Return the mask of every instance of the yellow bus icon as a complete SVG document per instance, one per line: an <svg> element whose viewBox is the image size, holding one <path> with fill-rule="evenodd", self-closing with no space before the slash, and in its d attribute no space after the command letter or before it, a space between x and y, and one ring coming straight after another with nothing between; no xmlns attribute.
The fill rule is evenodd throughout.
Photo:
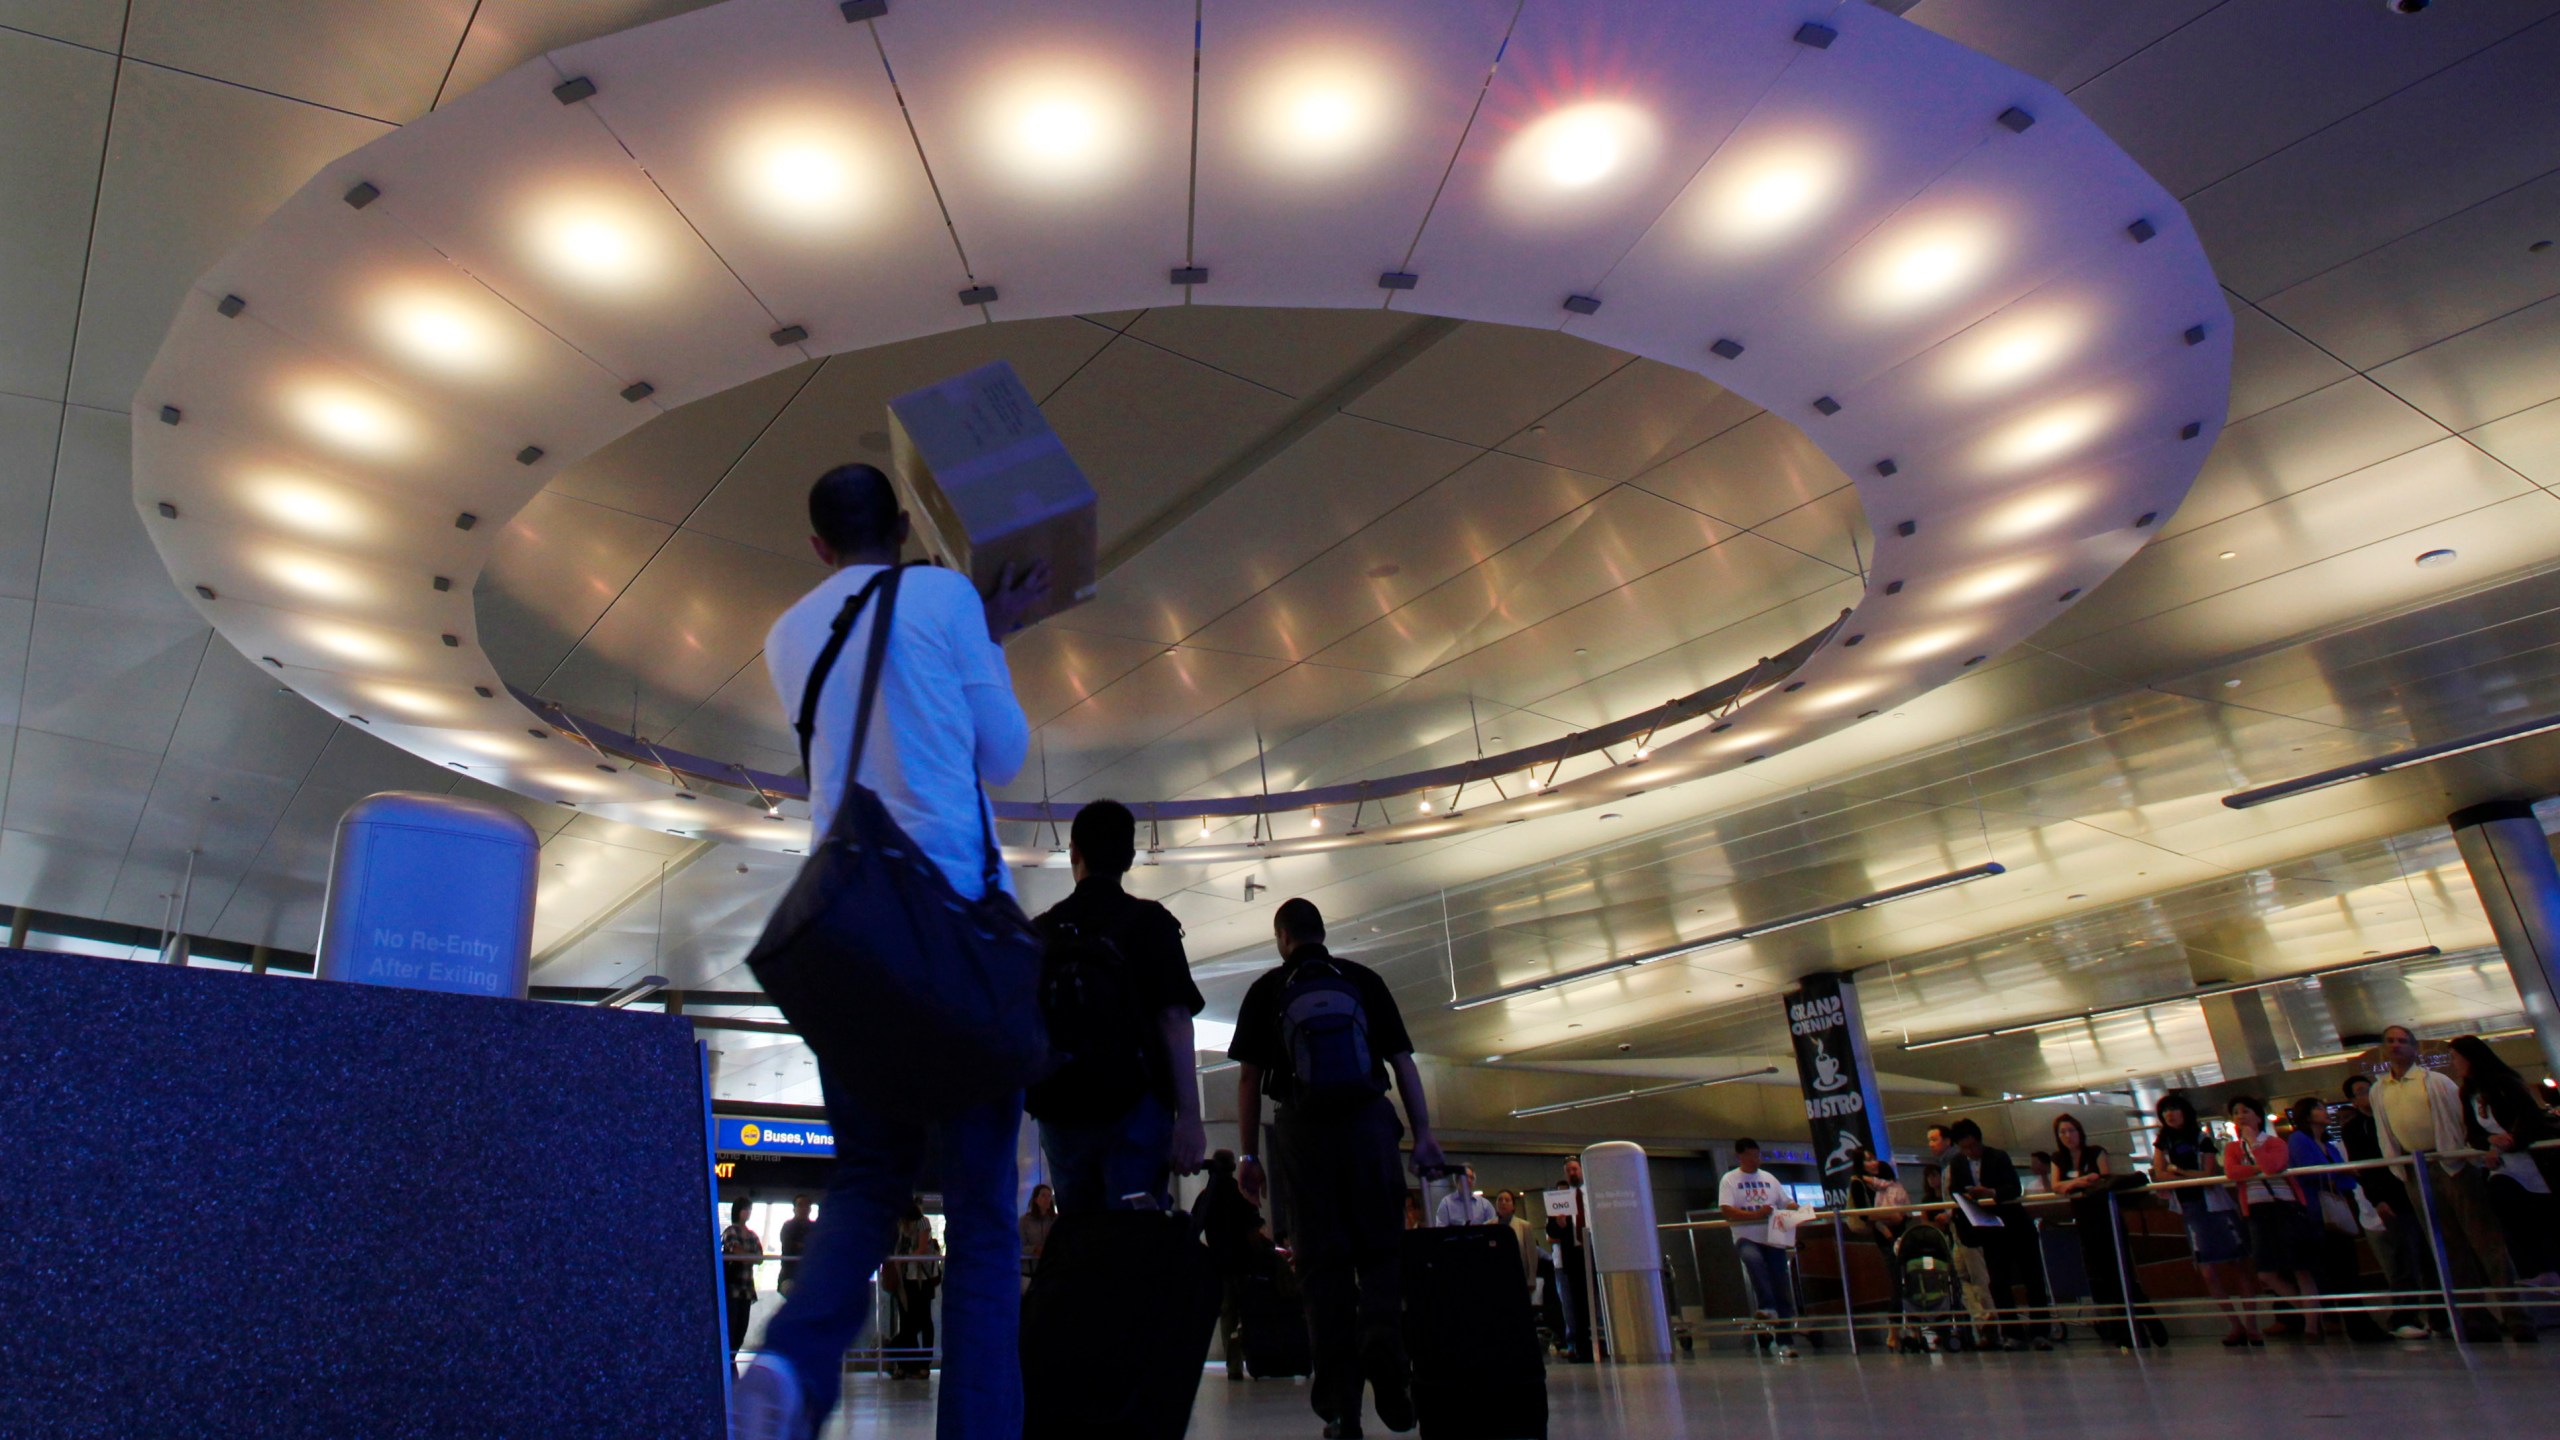
<svg viewBox="0 0 2560 1440"><path fill-rule="evenodd" d="M744 1125L740 1132L741 1146L753 1148L758 1145L761 1133L759 1127L751 1122Z"/></svg>

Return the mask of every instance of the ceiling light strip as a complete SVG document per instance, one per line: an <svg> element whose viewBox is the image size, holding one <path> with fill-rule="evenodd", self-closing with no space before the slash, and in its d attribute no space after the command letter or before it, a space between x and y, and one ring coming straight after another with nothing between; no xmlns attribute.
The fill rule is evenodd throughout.
<svg viewBox="0 0 2560 1440"><path fill-rule="evenodd" d="M1522 996L1577 984L1619 972L1746 941L2005 873L2005 867L1995 861L1886 889L1775 920L1738 927L1679 944L1503 988L1451 1003L1447 1008L1456 1013Z"/></svg>
<svg viewBox="0 0 2560 1440"><path fill-rule="evenodd" d="M2168 1005L2256 991L2442 955L2441 947L2429 945L2265 979L2209 984L2181 994L2128 1002L2065 1015L2021 1022L1979 1031L1903 1043L1903 1051L1919 1051L2095 1021L2121 1014L2143 1011Z"/></svg>
<svg viewBox="0 0 2560 1440"><path fill-rule="evenodd" d="M1703 1079L1681 1081L1577 1100L1512 1110L1508 1118L1519 1119L1575 1111L1683 1091L1732 1083L1778 1073L1779 1067L1773 1065L1749 1071Z"/></svg>
<svg viewBox="0 0 2560 1440"><path fill-rule="evenodd" d="M2560 732L2560 715L2546 715L2447 741L2398 751L2370 760L2225 795L2220 802L2226 807L2239 810L2306 793L2406 769L2548 733Z"/></svg>

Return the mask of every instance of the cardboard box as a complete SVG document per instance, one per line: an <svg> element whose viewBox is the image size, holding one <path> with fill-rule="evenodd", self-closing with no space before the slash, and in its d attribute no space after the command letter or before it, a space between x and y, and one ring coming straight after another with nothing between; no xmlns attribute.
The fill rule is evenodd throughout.
<svg viewBox="0 0 2560 1440"><path fill-rule="evenodd" d="M1047 599L1026 617L1026 624L1091 600L1099 583L1095 493L1008 362L998 361L889 401L893 480L912 518L916 541L928 555L971 576L982 593L991 590L1008 567L1046 562L1052 579Z"/></svg>

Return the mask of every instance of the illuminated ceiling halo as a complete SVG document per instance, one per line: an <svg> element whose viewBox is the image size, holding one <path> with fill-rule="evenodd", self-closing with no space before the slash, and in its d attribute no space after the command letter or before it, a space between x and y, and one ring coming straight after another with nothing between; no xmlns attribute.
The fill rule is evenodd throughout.
<svg viewBox="0 0 2560 1440"><path fill-rule="evenodd" d="M1590 806L1774 755L1925 692L2034 632L2124 564L2183 498L2227 409L2231 316L2184 210L2057 90L1869 5L1818 0L1440 0L1388 10L1364 1L735 0L546 55L327 166L190 292L135 401L135 502L173 578L223 637L309 699L416 754L526 795L681 834L788 850L807 845L795 781L621 737L511 691L477 641L472 588L509 519L565 467L667 410L801 362L972 324L1186 303L1388 310L1555 329L1702 374L1796 424L1852 478L1877 542L1859 605L1780 656L1669 706L1530 751L1320 791L1133 802L1176 859L1208 861L1416 839ZM1202 818L1248 816L1251 840L1210 837ZM1335 824L1270 820L1321 805Z"/></svg>

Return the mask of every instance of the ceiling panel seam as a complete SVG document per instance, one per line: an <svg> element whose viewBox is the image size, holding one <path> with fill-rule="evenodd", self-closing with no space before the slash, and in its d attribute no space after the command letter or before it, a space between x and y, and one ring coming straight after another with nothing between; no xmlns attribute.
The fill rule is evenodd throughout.
<svg viewBox="0 0 2560 1440"><path fill-rule="evenodd" d="M2560 167L2538 174L2379 242L2322 269L2293 281L2260 298L2268 302L2280 301L2293 291L2360 262L2435 227L2461 218L2560 175ZM2264 307L2259 301L2241 297L2245 303L2264 312ZM2226 293L2237 297L2238 293L2225 286ZM2413 350L2391 357L2395 359L2417 351Z"/></svg>
<svg viewBox="0 0 2560 1440"><path fill-rule="evenodd" d="M428 107L430 112L440 108L456 67L468 43L469 38L485 0L473 0L472 8L466 18Z"/></svg>
<svg viewBox="0 0 2560 1440"><path fill-rule="evenodd" d="M1514 12L1488 65L1468 117L1453 147L1448 160L1399 265L1399 269L1409 271L1413 256L1470 137L1527 0L1516 0ZM1395 292L1389 291L1380 302L1380 308L1392 308Z"/></svg>

